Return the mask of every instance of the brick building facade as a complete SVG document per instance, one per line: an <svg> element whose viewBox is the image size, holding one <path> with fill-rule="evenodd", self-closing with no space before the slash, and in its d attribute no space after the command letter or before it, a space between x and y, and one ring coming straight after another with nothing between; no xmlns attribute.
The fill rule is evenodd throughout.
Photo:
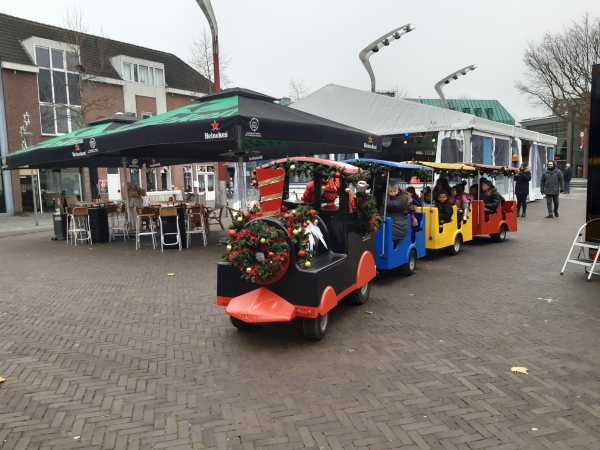
<svg viewBox="0 0 600 450"><path fill-rule="evenodd" d="M6 15L0 13L0 152L2 156L21 149L23 140L20 131L26 113L30 121L26 131L31 134L27 145L34 145L61 134L72 131L100 118L121 113L143 118L153 116L185 105L200 95L209 92L210 82L175 55L90 35L83 34ZM125 174L122 169L84 169L64 169L60 171L41 170L33 177L38 179L41 204L47 206L42 195L53 188L52 177L59 175L61 189L88 201L92 195L90 179L108 181L108 192L101 197L114 199L117 195L124 199ZM0 172L0 212L20 214L32 207L31 173L29 169ZM146 190L160 190L191 185L193 166L173 166L163 168L134 170L129 168L132 181L136 181ZM91 171L97 171L97 176L91 176Z"/></svg>

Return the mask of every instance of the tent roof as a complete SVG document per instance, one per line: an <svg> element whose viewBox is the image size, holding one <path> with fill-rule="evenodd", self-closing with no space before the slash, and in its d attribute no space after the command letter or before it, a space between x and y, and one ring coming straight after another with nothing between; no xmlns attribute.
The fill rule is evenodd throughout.
<svg viewBox="0 0 600 450"><path fill-rule="evenodd" d="M358 159L351 159L342 161L349 164L364 163L368 163L376 165L382 165L396 168L401 169L413 169L411 170L419 169L432 171L433 168L426 166L417 164L407 163L394 162L376 159L364 158Z"/></svg>
<svg viewBox="0 0 600 450"><path fill-rule="evenodd" d="M394 98L379 94L349 88L333 84L329 84L292 105L290 107L383 136L400 135L406 133L419 133L470 129L482 132L520 138L550 145L556 145L556 137L481 118L474 115Z"/></svg>

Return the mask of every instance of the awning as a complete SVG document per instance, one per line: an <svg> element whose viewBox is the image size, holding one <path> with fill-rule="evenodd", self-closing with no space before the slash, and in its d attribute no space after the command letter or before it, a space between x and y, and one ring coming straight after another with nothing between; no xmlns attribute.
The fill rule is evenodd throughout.
<svg viewBox="0 0 600 450"><path fill-rule="evenodd" d="M323 153L349 153L381 151L381 140L379 136L275 103L274 98L243 89L235 88L202 97L197 102L169 112L145 119L118 129L106 129L93 136L89 135L84 138L85 151L90 156L116 152L123 156L187 158L191 161L223 161L242 155L257 159L275 159L285 155L290 157Z"/></svg>

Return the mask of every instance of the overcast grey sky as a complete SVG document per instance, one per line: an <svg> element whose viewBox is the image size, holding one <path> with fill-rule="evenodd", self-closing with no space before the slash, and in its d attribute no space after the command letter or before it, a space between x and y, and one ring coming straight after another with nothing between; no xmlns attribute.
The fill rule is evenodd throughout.
<svg viewBox="0 0 600 450"><path fill-rule="evenodd" d="M442 77L467 65L476 64L479 68L447 86L444 91L449 98L466 95L474 99L497 99L518 119L545 115L545 111L533 108L514 88L515 80L523 78L522 54L529 40L539 40L546 31L558 30L573 21L578 21L586 10L594 17L600 16L600 0L369 0L212 0L219 27L221 49L232 56L232 77L237 85L278 97L287 96L290 77L301 80L313 91L331 82L363 90L371 89L369 78L358 58L359 50L393 28L409 23L417 29L371 57L379 90L389 89L396 84L407 89L412 97L437 98L433 85ZM60 27L66 7L81 6L94 33L99 33L101 26L110 38L173 53L188 61L191 40L208 24L195 0L0 0L0 12Z"/></svg>

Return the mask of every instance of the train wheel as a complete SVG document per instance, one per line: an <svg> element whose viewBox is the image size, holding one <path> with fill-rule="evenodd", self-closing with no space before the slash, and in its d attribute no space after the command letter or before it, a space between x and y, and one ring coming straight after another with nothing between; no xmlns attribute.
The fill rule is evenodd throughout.
<svg viewBox="0 0 600 450"><path fill-rule="evenodd" d="M412 249L409 255L409 259L408 262L400 267L400 273L404 276L410 276L414 274L415 272L417 260L417 254L415 249Z"/></svg>
<svg viewBox="0 0 600 450"><path fill-rule="evenodd" d="M314 340L318 340L322 339L325 335L327 331L328 323L328 312L324 315L318 315L315 319L307 318L303 319L303 331L306 338Z"/></svg>
<svg viewBox="0 0 600 450"><path fill-rule="evenodd" d="M232 325L238 329L244 331L250 330L254 328L254 323L249 323L241 320L234 317L230 316L230 320Z"/></svg>
<svg viewBox="0 0 600 450"><path fill-rule="evenodd" d="M493 241L496 242L502 242L506 239L507 233L508 230L506 225L504 224L500 227L499 233L490 235Z"/></svg>
<svg viewBox="0 0 600 450"><path fill-rule="evenodd" d="M351 294L349 296L350 302L356 305L361 305L366 303L370 296L371 284L372 283L368 282L360 288L356 290Z"/></svg>
<svg viewBox="0 0 600 450"><path fill-rule="evenodd" d="M453 255L457 255L460 251L462 243L462 234L458 233L456 237L453 245L449 247L447 247L447 250L448 254Z"/></svg>

